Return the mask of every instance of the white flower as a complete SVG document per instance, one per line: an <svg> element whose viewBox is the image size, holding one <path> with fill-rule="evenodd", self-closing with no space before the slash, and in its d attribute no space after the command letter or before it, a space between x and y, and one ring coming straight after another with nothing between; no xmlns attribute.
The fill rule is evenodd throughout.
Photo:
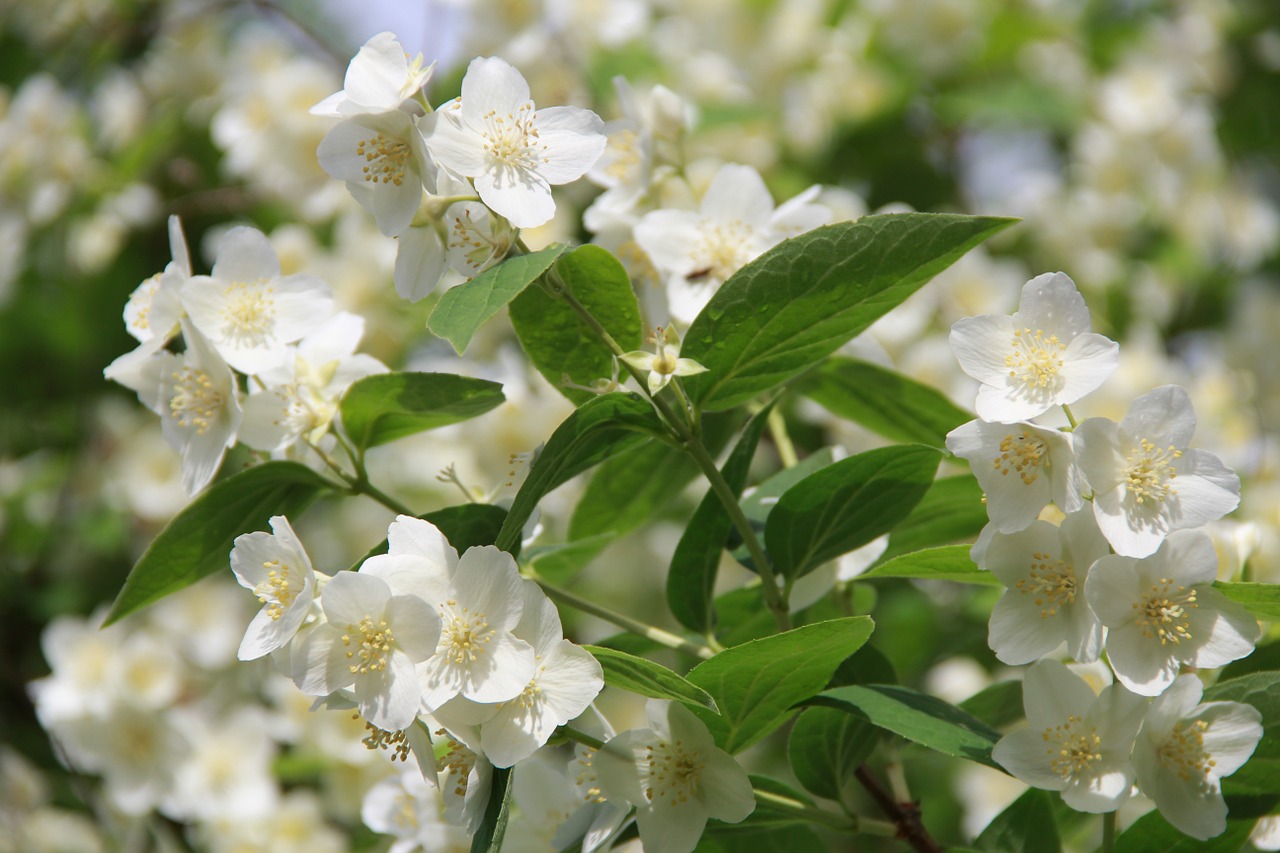
<svg viewBox="0 0 1280 853"><path fill-rule="evenodd" d="M316 578L310 560L285 516L275 516L270 519L271 534L259 531L237 536L230 557L231 566L240 585L253 591L263 606L247 628L238 652L239 660L253 660L281 648L294 637L310 609L315 592Z"/></svg>
<svg viewBox="0 0 1280 853"><path fill-rule="evenodd" d="M524 77L516 69L500 58L475 58L462 81L460 98L441 106L427 145L442 167L471 180L484 203L519 228L537 227L551 219L556 207L549 187L578 179L598 160L606 144L600 118L589 110L567 106L536 110Z"/></svg>
<svg viewBox="0 0 1280 853"><path fill-rule="evenodd" d="M439 793L415 769L407 768L373 785L364 796L361 809L361 818L365 825L376 832L392 835L395 839L387 853L411 853L422 850L469 850L470 843L464 831L443 819L443 804Z"/></svg>
<svg viewBox="0 0 1280 853"><path fill-rule="evenodd" d="M1217 557L1211 540L1203 532L1191 530L1172 533L1155 554L1142 560L1113 554L1097 561L1084 587L1088 603L1108 630L1106 647L1110 663L1120 681L1132 691L1149 696L1158 695L1172 684L1182 663L1201 668L1216 668L1251 653L1260 632L1258 623L1246 610L1211 587L1217 572Z"/></svg>
<svg viewBox="0 0 1280 853"><path fill-rule="evenodd" d="M398 236L410 227L425 192L436 188L435 168L428 155L419 121L407 113L397 110L385 113L357 115L341 122L331 129L317 148L317 156L324 171L336 179L344 181L352 195L375 219L379 230L386 236ZM435 120L433 115L420 120L429 125Z"/></svg>
<svg viewBox="0 0 1280 853"><path fill-rule="evenodd" d="M1154 553L1171 530L1200 527L1232 511L1239 504L1240 484L1238 476L1212 453L1187 448L1196 428L1196 418L1186 391L1176 385L1166 385L1136 399L1120 424L1103 418L1089 418L1074 431L1077 460L1094 494L1094 510L1100 527L1117 553L1142 558Z"/></svg>
<svg viewBox="0 0 1280 853"><path fill-rule="evenodd" d="M157 355L152 363L159 371L159 392L152 407L160 416L164 438L182 455L183 485L189 495L199 492L212 480L221 464L226 449L234 445L242 414L239 401L239 392L229 366L207 340L184 320L182 326L187 349L180 355L164 352Z"/></svg>
<svg viewBox="0 0 1280 853"><path fill-rule="evenodd" d="M473 835L478 828L486 810L491 786L493 767L478 750L478 744L474 749L449 731L437 729L434 734L442 748L437 764L439 779L439 789L444 801L444 818L452 824L462 827L468 835Z"/></svg>
<svg viewBox="0 0 1280 853"><path fill-rule="evenodd" d="M1089 310L1071 278L1062 272L1042 274L1024 284L1018 311L1012 315L985 315L962 319L951 327L950 342L963 371L981 382L974 409L982 420L1010 423L1036 417L1054 406L1071 404L1096 389L1118 365L1118 344L1090 331Z"/></svg>
<svg viewBox="0 0 1280 853"><path fill-rule="evenodd" d="M647 704L650 729L628 731L609 740L595 755L594 764L602 794L611 801L632 803L636 808L636 818L644 848L665 853L688 853L694 849L710 817L733 824L745 819L756 808L753 789L746 773L730 754L716 747L708 728L690 711L678 703L651 699Z"/></svg>
<svg viewBox="0 0 1280 853"><path fill-rule="evenodd" d="M399 109L418 94L431 77L435 64L424 65L422 53L410 59L393 33L382 32L369 39L350 62L344 78L344 88L311 107L310 113L314 115L345 118L361 114L386 112Z"/></svg>
<svg viewBox="0 0 1280 853"><path fill-rule="evenodd" d="M239 433L240 441L255 449L275 453L285 452L301 442L317 447L328 432L344 393L355 380L387 371L387 367L372 356L354 353L364 330L364 318L343 312L329 319L301 340L291 351L293 358L280 367L264 371L257 376L263 385L244 401L244 416Z"/></svg>
<svg viewBox="0 0 1280 853"><path fill-rule="evenodd" d="M1225 831L1227 811L1219 780L1234 773L1248 760L1262 736L1261 714L1250 705L1234 702L1200 702L1204 688L1196 674L1180 675L1152 704L1135 745L1133 759L1139 789L1154 801L1162 816L1179 831L1203 841Z"/></svg>
<svg viewBox="0 0 1280 853"><path fill-rule="evenodd" d="M152 276L137 287L129 297L124 310L124 319L128 332L140 342L145 343L158 336L167 341L178 332L178 322L184 313L180 298L181 287L192 274L190 258L179 218L170 215L168 224L172 259L163 272Z"/></svg>
<svg viewBox="0 0 1280 853"><path fill-rule="evenodd" d="M758 171L748 166L727 163L718 170L696 211L664 209L649 212L634 226L635 240L648 255L658 272L667 277L670 316L681 323L690 324L723 282L737 270L785 238L794 236L831 221L831 209L812 203L820 188L814 185L775 210L773 200Z"/></svg>
<svg viewBox="0 0 1280 853"><path fill-rule="evenodd" d="M1039 659L1065 641L1070 655L1077 661L1088 662L1097 659L1103 643L1103 627L1085 601L1085 580L1094 562L1110 552L1089 511L1079 511L1066 517L1059 528L1045 521L1034 521L1024 530L1010 534L995 533L987 550L984 565L1008 588L992 610L988 643L1001 661L1010 664L1027 664Z"/></svg>
<svg viewBox="0 0 1280 853"><path fill-rule="evenodd" d="M1043 659L1028 669L1023 685L1024 704L1028 726L1005 735L993 749L993 759L1020 780L1036 788L1060 792L1066 804L1079 812L1102 813L1114 811L1129 798L1135 775L1128 757L1147 709L1145 700L1115 684L1098 694L1057 660Z"/></svg>
<svg viewBox="0 0 1280 853"><path fill-rule="evenodd" d="M182 286L181 298L193 324L212 343L229 365L246 374L253 374L282 365L288 358L287 344L297 341L329 317L334 309L327 284L313 276L302 274L282 276L274 249L261 232L250 227L237 227L228 232L220 244L211 276L194 276Z"/></svg>
<svg viewBox="0 0 1280 853"><path fill-rule="evenodd" d="M428 708L436 708L457 695L482 704L510 701L522 693L536 672L534 648L512 633L520 620L523 608L522 582L512 555L491 546L469 548L461 557L438 604L441 631L435 652L420 669L424 687L422 698Z"/></svg>
<svg viewBox="0 0 1280 853"><path fill-rule="evenodd" d="M440 623L433 607L426 601L414 595L394 595L385 580L362 572L340 572L324 586L321 602L327 621L317 625L306 636L294 657L295 679L301 691L319 697L351 687L363 718L377 727L392 732L407 728L419 713L422 691L416 665L430 656L437 643Z"/></svg>
<svg viewBox="0 0 1280 853"><path fill-rule="evenodd" d="M1007 425L974 420L951 431L946 438L946 446L952 452L970 462L972 471L986 495L988 516L997 531L1012 533L1027 527L1051 500L1064 513L1074 512L1083 506L1081 491L1082 479L1072 451L1072 440L1069 434L1023 422Z"/></svg>
<svg viewBox="0 0 1280 853"><path fill-rule="evenodd" d="M655 394L668 384L673 376L686 376L706 372L707 368L692 359L680 358L680 340L673 327L669 325L655 330L654 336L650 340L656 345L656 352L632 351L619 356L624 361L639 371L649 371L647 384L650 394Z"/></svg>

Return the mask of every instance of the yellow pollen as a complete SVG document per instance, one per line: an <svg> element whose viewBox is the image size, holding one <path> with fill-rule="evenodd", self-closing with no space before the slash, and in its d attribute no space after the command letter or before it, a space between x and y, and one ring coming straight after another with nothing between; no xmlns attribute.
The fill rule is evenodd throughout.
<svg viewBox="0 0 1280 853"><path fill-rule="evenodd" d="M469 784L469 776L477 758L477 754L449 736L446 730L440 729L435 732L437 737L443 737L447 745L446 751L437 758L437 770L447 778L440 781L443 789L448 777L455 776L454 785L454 793L459 797L465 797Z"/></svg>
<svg viewBox="0 0 1280 853"><path fill-rule="evenodd" d="M634 130L626 129L610 135L609 140L609 149L613 156L605 170L609 176L620 182L625 180L641 163L641 157L638 136Z"/></svg>
<svg viewBox="0 0 1280 853"><path fill-rule="evenodd" d="M1046 728L1041 736L1048 745L1046 752L1050 757L1050 768L1064 780L1069 780L1073 775L1087 771L1094 762L1101 761L1102 756L1099 750L1101 741L1094 727L1084 732L1082 718L1076 715L1069 715L1065 724Z"/></svg>
<svg viewBox="0 0 1280 853"><path fill-rule="evenodd" d="M365 722L365 729L370 733L360 741L370 750L389 751L391 760L407 761L410 751L405 730L388 731L377 727L371 723ZM352 719L360 719L359 714L353 714Z"/></svg>
<svg viewBox="0 0 1280 853"><path fill-rule="evenodd" d="M170 412L179 427L195 430L198 435L203 435L209 427L213 425L223 408L224 398L221 392L215 387L211 378L205 371L187 366L170 375L175 385L169 404Z"/></svg>
<svg viewBox="0 0 1280 853"><path fill-rule="evenodd" d="M651 803L656 799L667 800L671 806L677 806L687 801L698 792L705 761L699 752L687 749L681 741L670 742L661 741L646 748L647 780L644 794Z"/></svg>
<svg viewBox="0 0 1280 853"><path fill-rule="evenodd" d="M686 280L693 282L721 283L752 259L753 227L744 222L736 219L726 223L703 219L697 226L698 241L695 245L691 255L694 260L695 272L687 275Z"/></svg>
<svg viewBox="0 0 1280 853"><path fill-rule="evenodd" d="M1009 370L1009 376L1028 389L1047 389L1056 382L1058 374L1064 363L1061 356L1066 347L1056 335L1045 335L1043 330L1023 329L1014 331L1011 354L1006 356L1005 363Z"/></svg>
<svg viewBox="0 0 1280 853"><path fill-rule="evenodd" d="M349 624L346 632L341 639L344 646L356 646L345 653L346 657L354 662L348 666L351 674L364 675L385 670L394 644L394 637L386 621L381 619L375 625L371 617L364 616L358 626Z"/></svg>
<svg viewBox="0 0 1280 853"><path fill-rule="evenodd" d="M1172 769L1185 782L1202 780L1212 772L1216 764L1204 746L1204 733L1208 726L1203 719L1181 725L1175 725L1168 738L1157 750L1157 757L1161 764Z"/></svg>
<svg viewBox="0 0 1280 853"><path fill-rule="evenodd" d="M451 613L442 608L441 615L444 626L438 651L455 665L462 666L476 661L484 652L484 646L490 642L497 632L489 627L486 615L463 607ZM458 602L451 600L445 603L447 608L456 608Z"/></svg>
<svg viewBox="0 0 1280 853"><path fill-rule="evenodd" d="M484 151L498 164L523 170L532 170L540 163L549 162L543 153L549 147L540 141L538 129L535 124L536 113L531 102L524 102L515 113L500 114L495 110L490 110L483 118L484 128L482 132Z"/></svg>
<svg viewBox="0 0 1280 853"><path fill-rule="evenodd" d="M364 181L374 184L393 184L398 187L404 183L407 164L411 156L411 150L408 143L395 139L389 139L380 132L373 137L358 141L356 148L357 156L365 158L366 165L362 167Z"/></svg>
<svg viewBox="0 0 1280 853"><path fill-rule="evenodd" d="M1014 471L1026 485L1031 485L1038 479L1040 467L1048 467L1049 461L1046 457L1047 444L1033 434L1024 431L1017 434L1007 434L999 446L1000 455L994 459L994 468L1005 476Z"/></svg>
<svg viewBox="0 0 1280 853"><path fill-rule="evenodd" d="M139 329L149 329L149 315L152 301L158 291L160 283L160 274L155 274L149 278L129 297L128 304L137 308L134 323Z"/></svg>
<svg viewBox="0 0 1280 853"><path fill-rule="evenodd" d="M1132 448L1127 457L1127 466L1125 470L1125 482L1128 494L1132 496L1137 504L1142 505L1149 500L1163 502L1168 496L1178 494L1170 483L1178 475L1173 462L1182 456L1182 451L1171 444L1165 448L1159 448L1144 437L1137 447Z"/></svg>
<svg viewBox="0 0 1280 853"><path fill-rule="evenodd" d="M1173 584L1172 579L1162 578L1148 589L1140 601L1131 605L1136 614L1136 620L1144 637L1159 638L1161 645L1176 644L1191 639L1189 611L1198 608L1196 590Z"/></svg>
<svg viewBox="0 0 1280 853"><path fill-rule="evenodd" d="M235 283L228 289L226 306L222 308L223 334L229 340L252 346L265 343L273 328L275 316L274 289L265 281L250 283Z"/></svg>
<svg viewBox="0 0 1280 853"><path fill-rule="evenodd" d="M1040 617L1045 618L1055 615L1062 606L1074 604L1077 592L1077 582L1072 565L1060 559L1054 561L1052 554L1037 552L1032 555L1032 562L1028 578L1018 581L1014 587L1024 594L1032 595L1035 604L1041 608Z"/></svg>
<svg viewBox="0 0 1280 853"><path fill-rule="evenodd" d="M295 600L299 591L289 582L293 571L290 565L281 563L279 559L263 562L263 568L268 569L266 579L255 586L254 591L260 602L266 606L267 612L272 620L279 620L285 611Z"/></svg>

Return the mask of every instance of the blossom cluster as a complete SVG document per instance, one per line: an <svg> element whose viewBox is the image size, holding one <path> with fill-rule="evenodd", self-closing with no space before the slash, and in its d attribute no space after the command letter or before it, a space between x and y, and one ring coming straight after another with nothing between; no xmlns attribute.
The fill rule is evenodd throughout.
<svg viewBox="0 0 1280 853"><path fill-rule="evenodd" d="M1012 664L1034 663L1023 686L1029 726L1002 739L994 757L1014 775L1034 786L1062 791L1067 804L1084 811L1113 812L1130 794L1135 779L1174 827L1202 840L1223 832L1226 812L1218 781L1244 764L1262 734L1257 710L1240 703L1199 703L1202 685L1193 672L1222 666L1249 654L1261 633L1256 619L1213 587L1219 564L1212 540L1201 528L1235 509L1241 489L1238 477L1213 454L1190 446L1197 422L1188 394L1178 386L1162 386L1135 399L1120 423L1096 416L1077 423L1070 407L1098 388L1118 365L1119 345L1090 330L1090 314L1072 279L1054 272L1026 282L1017 313L972 317L954 324L950 341L963 370L979 382L975 419L947 434L947 448L968 461L985 494L989 520L971 554L1007 588L992 611L988 641L999 660ZM1079 665L1105 658L1118 681L1096 697L1086 682L1050 657L1061 647ZM1033 421L1062 406L1070 425L1060 429Z"/></svg>

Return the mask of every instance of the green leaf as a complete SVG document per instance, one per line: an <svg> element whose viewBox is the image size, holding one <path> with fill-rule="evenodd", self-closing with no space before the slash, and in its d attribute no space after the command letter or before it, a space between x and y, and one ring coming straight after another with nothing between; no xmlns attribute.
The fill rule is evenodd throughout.
<svg viewBox="0 0 1280 853"><path fill-rule="evenodd" d="M881 559L888 559L898 555L936 546L970 540L976 537L987 523L988 518L981 488L971 473L957 476L939 478L907 517L891 533L888 547Z"/></svg>
<svg viewBox="0 0 1280 853"><path fill-rule="evenodd" d="M853 550L888 532L907 515L931 486L941 454L936 449L920 445L903 445L877 449L846 458L814 473L786 491L769 514L765 529L765 546L779 574L794 580L822 563Z"/></svg>
<svg viewBox="0 0 1280 853"><path fill-rule="evenodd" d="M1172 827L1156 810L1140 818L1116 838L1114 853L1238 853L1246 843L1254 824L1253 820L1228 820L1224 833L1214 838L1202 841L1187 836Z"/></svg>
<svg viewBox="0 0 1280 853"><path fill-rule="evenodd" d="M1055 817L1054 802L1058 797L1041 790L1029 789L990 822L973 843L977 848L994 853L1056 853L1061 850L1061 841Z"/></svg>
<svg viewBox="0 0 1280 853"><path fill-rule="evenodd" d="M571 540L583 539L600 534L621 535L649 522L660 509L668 505L698 473L697 464L682 450L655 439L608 459L595 470L571 517L568 534Z"/></svg>
<svg viewBox="0 0 1280 853"><path fill-rule="evenodd" d="M706 831L692 853L795 853L799 851L819 851L825 849L826 845L810 826L792 822L781 826L774 820L756 818L754 814L739 824L728 824L713 820L708 822Z"/></svg>
<svg viewBox="0 0 1280 853"><path fill-rule="evenodd" d="M998 729L1024 718L1023 707L1022 682L1018 680L1007 680L990 685L959 704L959 708L990 726Z"/></svg>
<svg viewBox="0 0 1280 853"><path fill-rule="evenodd" d="M974 761L1001 770L991 757L991 750L1000 737L999 733L979 720L943 700L896 685L850 685L823 691L811 703L834 707L859 716L878 726L936 751Z"/></svg>
<svg viewBox="0 0 1280 853"><path fill-rule="evenodd" d="M859 576L858 580L885 578L907 578L937 580L947 580L955 582L996 586L1003 586L991 572L979 569L969 557L970 545L953 545L922 550L899 556L880 564Z"/></svg>
<svg viewBox="0 0 1280 853"><path fill-rule="evenodd" d="M1280 620L1280 584L1214 581L1213 586L1220 591L1228 598L1241 604L1257 618L1272 621Z"/></svg>
<svg viewBox="0 0 1280 853"><path fill-rule="evenodd" d="M673 616L687 628L702 634L712 629L714 618L713 593L721 557L733 526L724 506L710 488L691 517L674 551L668 573L666 588L667 601ZM740 495L745 485L751 463L772 408L768 406L750 420L722 469L722 475L735 495Z"/></svg>
<svg viewBox="0 0 1280 853"><path fill-rule="evenodd" d="M1012 224L1015 220L945 214L910 213L865 216L856 221L825 226L784 241L734 274L718 290L687 331L681 354L707 367L709 372L685 378L685 387L695 403L708 410L735 407L791 379L826 358L974 246Z"/></svg>
<svg viewBox="0 0 1280 853"><path fill-rule="evenodd" d="M358 449L362 450L390 442L409 435L474 418L500 405L505 400L500 383L449 374L400 372L374 375L355 381L346 392L340 405L343 429Z"/></svg>
<svg viewBox="0 0 1280 853"><path fill-rule="evenodd" d="M540 288L528 288L511 302L509 310L510 319L523 348L538 371L561 393L578 405L594 396L591 392L568 387L562 382L565 375L575 384L587 386L598 379L611 377L615 371L612 351L565 301ZM560 257L554 268L573 296L625 350L637 350L642 345L642 326L637 300L626 270L610 252L596 245L583 245Z"/></svg>
<svg viewBox="0 0 1280 853"><path fill-rule="evenodd" d="M536 571L539 576L554 584L561 584L571 579L614 540L613 534L601 534L586 539L562 543L532 546L524 553L524 563Z"/></svg>
<svg viewBox="0 0 1280 853"><path fill-rule="evenodd" d="M840 802L845 784L852 778L854 770L871 755L880 737L880 731L875 727L853 715L831 708L814 707L803 710L792 729L788 744L790 762L797 779L809 792Z"/></svg>
<svg viewBox="0 0 1280 853"><path fill-rule="evenodd" d="M472 838L471 853L501 853L509 816L509 804L512 788L512 768L495 768L492 772L488 801L481 823Z"/></svg>
<svg viewBox="0 0 1280 853"><path fill-rule="evenodd" d="M534 461L526 478L516 495L496 544L508 552L519 541L522 528L543 496L574 476L661 431L661 426L650 404L636 395L619 392L599 396L587 401L558 426Z"/></svg>
<svg viewBox="0 0 1280 853"><path fill-rule="evenodd" d="M1253 706L1262 714L1263 735L1249 761L1234 774L1222 780L1222 790L1234 815L1236 811L1232 797L1254 797L1280 794L1280 672L1265 671L1220 682L1204 691L1204 701L1235 701Z"/></svg>
<svg viewBox="0 0 1280 853"><path fill-rule="evenodd" d="M546 271L569 247L557 244L536 252L508 258L501 263L484 271L474 278L447 291L441 296L428 321L428 327L433 333L450 341L458 354L462 354L478 329Z"/></svg>
<svg viewBox="0 0 1280 853"><path fill-rule="evenodd" d="M229 556L236 537L244 533L267 529L269 518L278 515L295 518L323 491L333 487L328 481L307 467L294 462L272 461L246 470L213 484L173 518L150 545L129 574L104 624L110 624L165 596L184 588L217 570L229 570Z"/></svg>
<svg viewBox="0 0 1280 853"><path fill-rule="evenodd" d="M720 709L719 717L694 708L695 713L707 724L718 745L730 753L736 753L773 731L794 713L793 706L811 697L824 687L841 662L864 644L875 626L869 617L861 616L815 623L730 648L699 664L687 676L688 680L711 693Z"/></svg>
<svg viewBox="0 0 1280 853"><path fill-rule="evenodd" d="M835 356L801 379L797 389L836 415L859 424L894 441L944 447L947 432L973 419L973 415L958 407L939 391L887 368L847 357Z"/></svg>
<svg viewBox="0 0 1280 853"><path fill-rule="evenodd" d="M601 664L606 684L644 696L681 702L691 707L702 708L714 714L718 712L717 704L710 694L664 666L634 655L614 649L591 645L584 646Z"/></svg>

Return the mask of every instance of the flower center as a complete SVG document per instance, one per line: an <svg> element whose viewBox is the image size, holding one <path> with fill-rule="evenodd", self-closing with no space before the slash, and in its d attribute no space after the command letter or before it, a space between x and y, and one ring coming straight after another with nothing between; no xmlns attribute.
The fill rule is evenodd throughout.
<svg viewBox="0 0 1280 853"><path fill-rule="evenodd" d="M1171 444L1161 449L1145 438L1136 447L1132 448L1127 457L1127 466L1125 470L1125 480L1128 494L1134 497L1135 502L1140 505L1149 500L1163 502L1168 496L1178 494L1171 484L1177 473L1173 464L1183 453Z"/></svg>
<svg viewBox="0 0 1280 853"><path fill-rule="evenodd" d="M1072 565L1060 559L1054 561L1051 553L1037 552L1032 555L1033 560L1028 577L1017 582L1015 588L1024 594L1032 595L1036 606L1041 607L1040 616L1046 618L1055 615L1061 606L1074 604L1077 591L1077 582Z"/></svg>
<svg viewBox="0 0 1280 853"><path fill-rule="evenodd" d="M405 730L389 731L378 727L369 722L365 722L365 729L369 734L360 741L371 751L390 751L390 758L393 762L397 760L406 762L410 753L410 748ZM359 720L361 716L357 713L352 715L352 719Z"/></svg>
<svg viewBox="0 0 1280 853"><path fill-rule="evenodd" d="M224 397L215 386L211 378L204 370L185 366L181 370L173 373L174 388L169 405L171 414L178 426L195 430L198 435L203 435L209 427L213 425L224 404Z"/></svg>
<svg viewBox="0 0 1280 853"><path fill-rule="evenodd" d="M274 289L264 282L232 284L228 292L228 301L222 311L224 337L243 346L263 346L267 341L274 324L275 314Z"/></svg>
<svg viewBox="0 0 1280 853"><path fill-rule="evenodd" d="M461 666L475 661L484 651L484 645L491 641L497 632L489 627L486 614L473 611L466 607L458 608L456 600L449 600L441 611L443 627L438 653L445 655L453 664ZM446 612L446 608L451 609L452 613Z"/></svg>
<svg viewBox="0 0 1280 853"><path fill-rule="evenodd" d="M1022 384L1025 389L1047 390L1057 382L1058 374L1064 363L1062 355L1066 348L1056 335L1045 335L1044 330L1024 328L1014 331L1011 354L1006 357L1005 362L1011 378Z"/></svg>
<svg viewBox="0 0 1280 853"><path fill-rule="evenodd" d="M149 278L129 296L126 311L132 310L134 314L133 323L139 330L149 330L149 317L152 301L159 289L160 283L160 274L157 273Z"/></svg>
<svg viewBox="0 0 1280 853"><path fill-rule="evenodd" d="M374 136L357 142L356 155L366 160L366 165L362 167L364 181L374 184L393 184L398 187L403 184L407 164L412 153L409 144L401 140L388 138L380 132Z"/></svg>
<svg viewBox="0 0 1280 853"><path fill-rule="evenodd" d="M534 123L536 116L532 102L524 102L515 113L500 114L495 110L491 110L483 117L484 129L483 134L485 151L493 160L502 165L522 170L532 170L540 163L548 162L542 153L549 147L540 141L538 129Z"/></svg>
<svg viewBox="0 0 1280 853"><path fill-rule="evenodd" d="M733 220L727 223L703 219L698 226L698 241L692 253L695 265L694 271L686 275L686 279L692 283L702 281L722 282L753 258L751 247L754 229L742 220Z"/></svg>
<svg viewBox="0 0 1280 853"><path fill-rule="evenodd" d="M1152 585L1139 602L1135 602L1132 606L1137 613L1137 623L1141 628L1143 637L1158 637L1161 644L1178 644L1185 640L1191 640L1189 611L1198 608L1196 590L1173 584L1172 579L1162 578Z"/></svg>
<svg viewBox="0 0 1280 853"><path fill-rule="evenodd" d="M1099 750L1101 740L1094 728L1084 729L1082 717L1070 715L1065 723L1057 726L1047 727L1042 736L1044 741L1049 745L1045 752L1051 756L1050 768L1064 780L1069 780L1073 775L1087 771L1095 763L1101 761L1102 756Z"/></svg>
<svg viewBox="0 0 1280 853"><path fill-rule="evenodd" d="M441 790L447 784L446 780L454 776L454 794L459 797L465 797L469 784L470 773L475 764L477 756L474 752L448 735L446 730L440 729L436 731L437 737L443 737L447 745L446 751L437 759L437 768L445 777L441 782Z"/></svg>
<svg viewBox="0 0 1280 853"><path fill-rule="evenodd" d="M1183 725L1176 725L1165 742L1157 749L1157 756L1161 764L1172 769L1184 781L1202 780L1212 772L1216 764L1204 746L1204 733L1208 726L1204 720L1197 720Z"/></svg>
<svg viewBox="0 0 1280 853"><path fill-rule="evenodd" d="M1024 431L1016 435L1010 434L1006 435L999 445L1000 454L994 460L994 468L1004 476L1014 471L1026 485L1031 485L1038 479L1040 467L1049 465L1049 460L1045 458L1047 448L1046 443L1034 435Z"/></svg>
<svg viewBox="0 0 1280 853"><path fill-rule="evenodd" d="M487 213L483 213L481 219L472 218L474 213L483 209L473 205L466 205L461 214L453 217L448 243L448 248L459 257L473 275L482 271L497 257L506 253L511 243L510 234L503 230L497 235L492 233L493 226Z"/></svg>
<svg viewBox="0 0 1280 853"><path fill-rule="evenodd" d="M656 799L668 800L672 807L686 802L698 791L701 773L706 765L698 751L687 751L681 741L669 742L660 740L657 744L647 747L646 761L648 769L645 794L650 803Z"/></svg>
<svg viewBox="0 0 1280 853"><path fill-rule="evenodd" d="M371 617L364 616L358 626L348 624L346 633L341 638L344 646L356 645L345 653L347 658L353 660L348 670L355 675L364 675L383 671L387 666L394 640L392 631L384 619L379 619L376 625Z"/></svg>
<svg viewBox="0 0 1280 853"><path fill-rule="evenodd" d="M268 569L266 579L255 586L254 591L260 602L266 606L267 612L272 620L279 620L285 611L295 600L299 591L290 582L293 571L291 566L278 560L263 562L263 568Z"/></svg>

